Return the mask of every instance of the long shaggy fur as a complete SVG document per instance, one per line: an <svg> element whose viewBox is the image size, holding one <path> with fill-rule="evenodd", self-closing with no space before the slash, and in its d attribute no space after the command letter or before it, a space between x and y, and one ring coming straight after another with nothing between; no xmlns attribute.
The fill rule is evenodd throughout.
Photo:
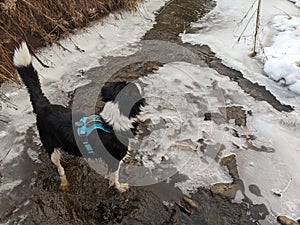
<svg viewBox="0 0 300 225"><path fill-rule="evenodd" d="M134 84L120 83L113 83L102 88L103 99L106 103L104 110L100 115L103 115L102 120L106 129L111 130L110 133L100 130L95 130L86 138L94 150L94 153L86 152L81 139L74 130L75 125L72 122L85 116L79 112L74 112L70 109L60 105L51 104L47 98L43 94L37 72L32 65L32 58L24 41L19 48L15 50L14 59L14 64L29 93L34 113L36 113L37 125L42 144L48 153L53 163L57 166L61 179L61 188L64 189L67 183L63 168L60 164L60 154L58 149L62 149L72 155L90 158L101 158L107 163L109 171L114 174L109 184L116 186L120 191L126 190L126 185L122 187L118 180L118 171L120 161L124 158L127 153L130 135L124 135L124 132L129 133L134 127L133 122L140 111L140 107L144 101L141 95L140 88ZM74 121L73 116L77 117Z"/></svg>

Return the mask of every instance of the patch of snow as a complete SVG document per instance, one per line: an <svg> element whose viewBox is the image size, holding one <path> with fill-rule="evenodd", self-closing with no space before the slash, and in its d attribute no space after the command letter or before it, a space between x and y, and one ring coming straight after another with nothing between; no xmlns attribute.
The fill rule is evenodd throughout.
<svg viewBox="0 0 300 225"><path fill-rule="evenodd" d="M276 81L281 81L282 84L288 86L290 90L294 91L295 93L300 94L300 90L299 86L300 80L300 42L299 38L300 32L300 17L294 17L290 18L287 16L276 16L273 20L273 24L274 28L279 32L273 39L273 44L269 47L264 47L263 52L263 57L261 57L265 60L264 69L265 73L270 77Z"/></svg>
<svg viewBox="0 0 300 225"><path fill-rule="evenodd" d="M193 34L184 32L181 36L183 42L188 42L194 44L207 45L222 59L224 64L243 72L244 76L253 82L264 86L274 94L280 101L293 106L300 106L300 97L298 94L298 82L296 83L295 72L299 72L294 63L300 59L292 58L284 65L285 69L283 68L279 69L285 73L292 72L290 79L293 84L289 88L290 91L284 86L270 80L264 73L263 69L264 65L257 59L261 59L265 55L260 55L253 59L247 55L252 51L255 26L255 15L245 30L247 23L256 8L256 2L243 0L242 1L234 0L227 1L225 0L217 0L217 7L197 22L191 25L196 30ZM278 32L272 25L273 18L286 12L293 17L290 22L281 28L288 27L292 30L293 24L298 27L297 23L299 14L299 9L290 4L285 0L275 0L273 1L262 1L261 10L261 31L259 35L259 44L262 46L272 46L274 41L273 38ZM288 50L286 56L294 55L295 56L299 54L299 41L296 37L299 31L288 31L284 35L288 40L282 42L282 46L279 46L279 41L273 49L275 52L280 51L284 56L284 52ZM284 45L295 46L287 49ZM282 66L284 60L278 59ZM246 14L249 9L248 17L243 18Z"/></svg>

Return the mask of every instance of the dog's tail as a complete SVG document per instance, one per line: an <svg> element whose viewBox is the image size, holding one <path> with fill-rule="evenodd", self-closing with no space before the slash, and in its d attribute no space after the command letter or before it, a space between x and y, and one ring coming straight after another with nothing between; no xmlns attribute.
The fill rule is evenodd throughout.
<svg viewBox="0 0 300 225"><path fill-rule="evenodd" d="M32 57L25 42L22 42L22 43L19 48L15 49L13 61L16 68L23 82L27 88L30 95L30 100L32 104L33 108L33 112L36 113L40 112L44 107L50 104L49 100L45 97L41 89L41 87L37 72L33 66L32 63Z"/></svg>

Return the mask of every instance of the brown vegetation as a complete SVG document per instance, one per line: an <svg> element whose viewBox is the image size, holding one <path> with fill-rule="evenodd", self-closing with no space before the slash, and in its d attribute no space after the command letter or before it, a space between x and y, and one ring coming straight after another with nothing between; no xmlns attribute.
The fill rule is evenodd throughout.
<svg viewBox="0 0 300 225"><path fill-rule="evenodd" d="M86 27L92 21L94 21L113 11L123 9L131 11L135 11L138 2L143 0L37 0L0 0L0 74L0 81L7 80L18 83L19 81L15 73L12 63L13 49L19 44L21 40L26 40L31 50L50 44L55 43L59 45L58 40L64 35L68 35L78 28Z"/></svg>

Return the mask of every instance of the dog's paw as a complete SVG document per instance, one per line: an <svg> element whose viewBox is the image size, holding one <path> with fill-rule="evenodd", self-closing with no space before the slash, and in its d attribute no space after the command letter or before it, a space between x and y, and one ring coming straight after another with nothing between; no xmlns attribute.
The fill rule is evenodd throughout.
<svg viewBox="0 0 300 225"><path fill-rule="evenodd" d="M119 187L116 187L119 191L120 192L122 193L127 191L128 189L129 191L129 185L126 183L122 183L117 186Z"/></svg>
<svg viewBox="0 0 300 225"><path fill-rule="evenodd" d="M59 186L60 190L65 191L67 191L69 186L69 183L65 176L62 176L61 179L60 188Z"/></svg>

